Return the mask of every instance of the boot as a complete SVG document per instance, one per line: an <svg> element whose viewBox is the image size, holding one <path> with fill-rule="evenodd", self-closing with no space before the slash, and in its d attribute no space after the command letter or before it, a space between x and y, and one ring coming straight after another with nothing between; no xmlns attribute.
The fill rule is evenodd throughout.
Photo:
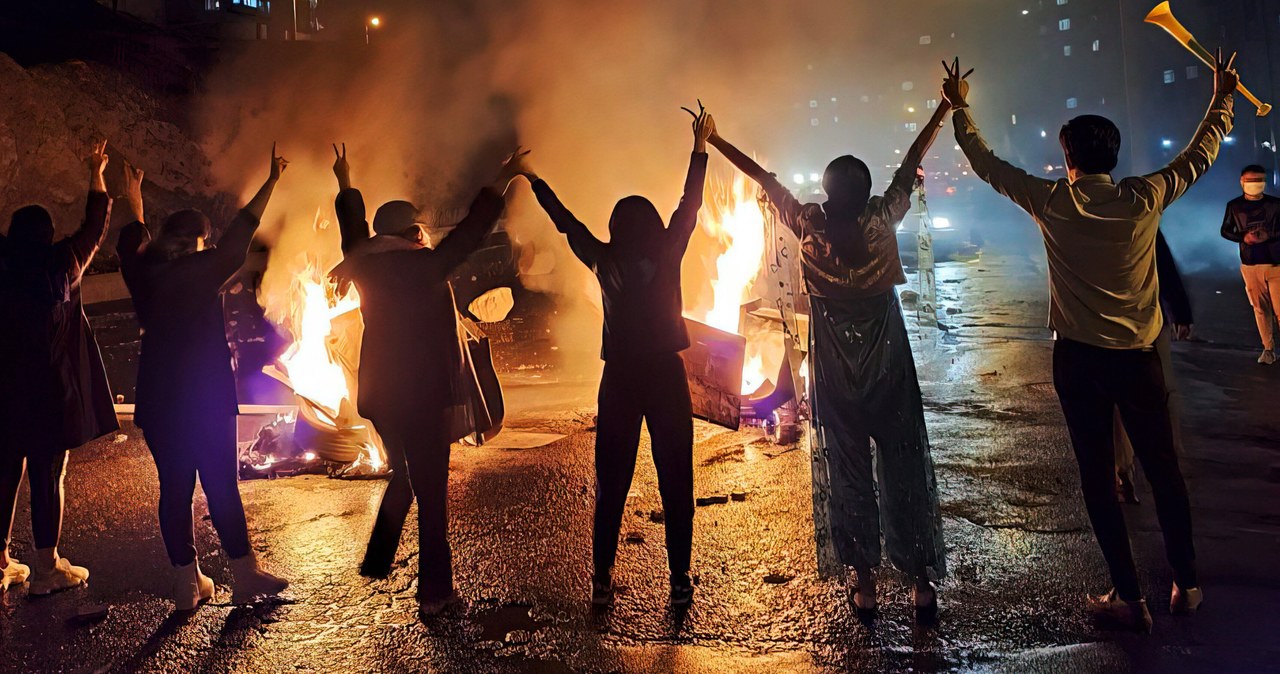
<svg viewBox="0 0 1280 674"><path fill-rule="evenodd" d="M11 584L20 585L26 582L30 574L30 568L26 565L20 563L17 559L6 556L7 564L3 569L0 569L0 593L7 591Z"/></svg>
<svg viewBox="0 0 1280 674"><path fill-rule="evenodd" d="M234 576L232 604L241 604L250 603L257 597L274 597L286 589L289 585L288 581L263 571L259 566L254 553L250 552L247 556L230 560Z"/></svg>
<svg viewBox="0 0 1280 674"><path fill-rule="evenodd" d="M30 577L29 594L39 596L77 587L86 583L90 573L86 568L72 565L66 558L59 557L55 548L38 550L34 573Z"/></svg>
<svg viewBox="0 0 1280 674"><path fill-rule="evenodd" d="M212 598L214 594L215 588L213 581L201 572L197 561L184 566L175 567L176 573L173 589L173 597L176 611L192 611L201 603Z"/></svg>
<svg viewBox="0 0 1280 674"><path fill-rule="evenodd" d="M1170 606L1170 613L1174 615L1192 615L1196 613L1203 600L1203 594L1200 587L1182 588L1175 583L1172 588Z"/></svg>

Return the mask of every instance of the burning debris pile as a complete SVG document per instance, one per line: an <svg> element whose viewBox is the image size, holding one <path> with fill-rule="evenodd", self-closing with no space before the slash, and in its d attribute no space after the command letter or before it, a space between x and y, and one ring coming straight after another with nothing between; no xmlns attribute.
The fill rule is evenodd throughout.
<svg viewBox="0 0 1280 674"><path fill-rule="evenodd" d="M731 184L712 190L701 217L703 229L714 241L717 249L709 303L704 294L694 309L686 309L692 347L684 353L694 400L695 416L735 429L744 422L765 427L775 441L785 444L799 439L799 421L804 413L807 367L803 357L807 342L807 306L797 306L799 271L788 248L793 243L777 224L774 210L743 175L736 174ZM695 276L686 282L703 282ZM686 296L700 297L695 291Z"/></svg>

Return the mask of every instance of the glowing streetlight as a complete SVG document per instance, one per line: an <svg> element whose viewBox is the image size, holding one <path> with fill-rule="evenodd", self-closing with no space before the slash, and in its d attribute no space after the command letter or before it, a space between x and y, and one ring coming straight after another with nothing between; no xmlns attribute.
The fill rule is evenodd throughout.
<svg viewBox="0 0 1280 674"><path fill-rule="evenodd" d="M380 25L381 21L379 17L376 16L371 18L369 22L371 26L376 28Z"/></svg>
<svg viewBox="0 0 1280 674"><path fill-rule="evenodd" d="M365 29L366 45L370 44L370 29L371 27L375 29L380 27L381 23L381 19L377 16L373 16L365 23Z"/></svg>

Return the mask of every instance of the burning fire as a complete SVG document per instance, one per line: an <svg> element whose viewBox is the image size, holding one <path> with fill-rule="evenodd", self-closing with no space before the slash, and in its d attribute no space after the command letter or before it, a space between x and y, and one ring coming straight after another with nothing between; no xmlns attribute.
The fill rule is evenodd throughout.
<svg viewBox="0 0 1280 674"><path fill-rule="evenodd" d="M711 305L684 311L687 316L723 331L741 334L740 316L741 306L754 298L754 285L761 271L765 248L765 220L756 196L756 188L744 175L737 173L729 186L714 190L704 206L702 222L704 227L714 238L723 251L715 261L716 277L711 282L713 297ZM752 393L767 381L760 343L749 339L743 373L742 393Z"/></svg>
<svg viewBox="0 0 1280 674"><path fill-rule="evenodd" d="M295 341L278 361L295 393L313 403L328 416L327 421L336 424L343 412L344 401L350 404L350 393L346 374L340 364L334 361L331 351L334 319L359 309L360 303L358 292L352 286L346 294L339 294L334 283L328 280L314 263L309 262L293 279L293 301L288 304L288 314L281 323L289 329Z"/></svg>

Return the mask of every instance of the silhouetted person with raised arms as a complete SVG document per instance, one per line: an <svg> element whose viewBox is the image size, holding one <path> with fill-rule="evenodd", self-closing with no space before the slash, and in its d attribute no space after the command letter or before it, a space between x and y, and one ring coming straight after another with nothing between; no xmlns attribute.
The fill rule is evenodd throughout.
<svg viewBox="0 0 1280 674"><path fill-rule="evenodd" d="M244 264L255 233L276 184L288 162L275 154L273 145L268 179L228 226L214 248L206 242L212 230L207 216L196 210L180 210L168 216L153 240L145 224L141 191L142 171L126 170L126 195L134 220L121 231L118 246L122 275L131 293L142 332L134 415L155 460L160 482L159 521L168 556L176 572L171 594L177 611L190 611L214 595L214 583L200 571L195 547L192 502L197 478L206 496L210 516L234 573L232 603L247 603L258 597L278 595L289 583L260 569L250 541L238 484L236 428L238 401L223 308L222 288Z"/></svg>
<svg viewBox="0 0 1280 674"><path fill-rule="evenodd" d="M1083 500L1115 587L1103 595L1088 598L1088 610L1104 625L1149 632L1153 623L1141 590L1123 514L1116 498L1113 415L1116 408L1153 492L1168 560L1175 573L1169 608L1173 614L1194 613L1202 600L1196 569L1189 498L1176 451L1176 437L1162 355L1156 345L1163 327L1157 257L1157 234L1163 212L1209 170L1233 121L1233 94L1239 81L1231 62L1217 56L1214 94L1205 116L1188 146L1161 171L1115 182L1110 174L1117 165L1122 137L1113 122L1097 115L1077 116L1062 127L1059 135L1069 175L1056 181L1032 176L997 157L982 138L967 104L968 83L949 67L943 95L955 108L955 135L975 174L1028 213L1042 231L1047 256L1050 297L1049 327L1054 331L1053 378L1078 462Z"/></svg>
<svg viewBox="0 0 1280 674"><path fill-rule="evenodd" d="M881 564L881 528L890 562L914 580L913 600L918 620L929 623L937 617L936 582L947 573L935 478L914 362L895 286L906 282L896 242L896 228L908 212L917 170L938 133L949 106L941 104L904 156L884 196L872 196L873 181L866 163L848 154L834 159L825 170L822 185L828 201L803 205L773 175L716 133L708 142L764 189L783 223L800 239L803 273L811 305L810 346L813 430L828 459L831 534L838 559L857 573L857 589L852 598L861 621L874 619L878 607L874 569ZM872 441L877 458L873 468Z"/></svg>
<svg viewBox="0 0 1280 674"><path fill-rule="evenodd" d="M423 246L415 206L405 201L387 202L375 213L371 239L361 192L351 187L349 167L343 154L334 165L340 188L335 204L346 258L332 272L340 283L353 283L359 293L364 324L358 376L357 404L360 415L372 422L384 443L393 475L383 495L360 572L379 579L390 574L408 510L417 496L419 534L418 579L419 614L424 619L439 614L456 601L448 536L447 488L453 409L463 398L458 375L465 363L452 291L448 283L451 273L479 248L504 211L504 194L511 180L519 174L523 154L518 150L504 164L495 183L480 190L462 221L434 249Z"/></svg>
<svg viewBox="0 0 1280 674"><path fill-rule="evenodd" d="M95 144L88 162L90 182L84 222L72 235L54 243L55 229L49 212L35 204L15 211L6 237L0 237L0 429L0 526L5 536L0 554L0 587L30 579L29 593L43 595L84 584L90 573L57 554L63 515L63 483L69 451L119 429L99 349L82 307L81 279L107 233L111 204L102 174L108 161L105 140ZM8 556L8 544L25 460L30 492L32 527L35 548L34 573Z"/></svg>
<svg viewBox="0 0 1280 674"><path fill-rule="evenodd" d="M605 364L599 391L595 454L596 502L594 515L592 600L597 606L611 603L615 588L612 574L626 499L634 474L642 420L648 425L664 514L672 604L689 604L694 592L690 571L693 518L692 406L684 364L679 353L690 345L682 313L681 262L695 226L703 198L707 157L704 143L713 126L711 116L703 112L694 121L694 147L681 201L666 227L654 205L642 196L629 196L617 202L608 225L610 241L602 242L561 203L548 184L531 171L525 172L539 201L578 258L594 272L601 287L604 311L602 357Z"/></svg>

